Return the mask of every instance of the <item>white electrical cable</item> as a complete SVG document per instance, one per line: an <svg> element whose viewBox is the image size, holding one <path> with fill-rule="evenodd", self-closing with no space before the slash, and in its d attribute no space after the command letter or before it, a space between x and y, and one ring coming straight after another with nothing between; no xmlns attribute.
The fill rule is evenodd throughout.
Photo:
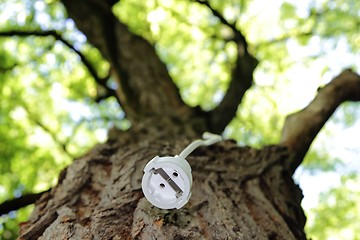
<svg viewBox="0 0 360 240"><path fill-rule="evenodd" d="M185 158L190 154L197 148L201 146L208 146L216 143L222 141L223 138L219 135L210 133L209 132L205 132L204 134L203 132L203 139L196 140L194 141L185 148L179 155L179 157Z"/></svg>

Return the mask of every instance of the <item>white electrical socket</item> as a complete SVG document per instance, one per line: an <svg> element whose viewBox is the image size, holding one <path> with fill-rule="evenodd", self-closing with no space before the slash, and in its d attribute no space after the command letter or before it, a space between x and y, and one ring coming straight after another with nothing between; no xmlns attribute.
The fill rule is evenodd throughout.
<svg viewBox="0 0 360 240"><path fill-rule="evenodd" d="M148 201L155 206L162 209L172 209L176 208L179 209L185 205L188 202L191 195L192 179L191 168L186 159L187 156L198 147L203 145L207 146L223 140L221 136L205 132L203 135L203 139L196 140L187 146L180 154L173 157L169 156L161 157L157 156L147 163L144 169L144 174L142 180L142 189L145 196Z"/></svg>
<svg viewBox="0 0 360 240"><path fill-rule="evenodd" d="M150 203L159 208L164 209L171 209L176 208L178 209L184 206L188 201L191 195L192 177L190 164L183 158L178 156L170 157L162 157L156 156L144 167L144 175L142 181L142 189L145 196Z"/></svg>

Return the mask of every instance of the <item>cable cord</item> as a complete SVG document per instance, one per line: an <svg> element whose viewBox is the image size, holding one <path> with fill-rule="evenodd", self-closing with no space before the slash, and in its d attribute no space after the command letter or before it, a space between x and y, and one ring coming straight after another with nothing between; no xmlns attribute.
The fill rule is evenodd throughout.
<svg viewBox="0 0 360 240"><path fill-rule="evenodd" d="M210 133L208 132L204 132L202 136L203 139L199 139L194 141L185 148L179 155L179 157L184 158L184 159L189 155L197 148L201 146L208 146L214 144L223 140L222 136L215 134Z"/></svg>

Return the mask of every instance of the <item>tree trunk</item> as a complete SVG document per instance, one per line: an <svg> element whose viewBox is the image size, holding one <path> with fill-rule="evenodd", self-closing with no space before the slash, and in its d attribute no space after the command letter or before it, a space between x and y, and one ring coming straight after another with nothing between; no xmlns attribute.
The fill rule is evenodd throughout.
<svg viewBox="0 0 360 240"><path fill-rule="evenodd" d="M285 147L267 146L260 150L237 146L233 141L224 141L213 146L200 148L188 157L194 179L191 200L180 210L162 210L153 206L144 198L141 188L141 180L145 164L155 156L173 156L179 153L191 140L179 135L174 138L170 136L160 140L138 133L127 133L124 135L141 137L141 141L133 141L111 140L104 144L99 145L82 158L78 159L62 173L59 184L37 202L35 210L30 220L22 226L20 239L194 239L306 239L303 230L305 217L300 206L302 195L297 185L293 182L291 175L284 167L289 155Z"/></svg>

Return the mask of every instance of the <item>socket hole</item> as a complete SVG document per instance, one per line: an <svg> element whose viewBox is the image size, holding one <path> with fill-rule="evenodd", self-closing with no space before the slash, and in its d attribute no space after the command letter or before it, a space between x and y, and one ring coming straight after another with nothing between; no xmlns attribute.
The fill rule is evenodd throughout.
<svg viewBox="0 0 360 240"><path fill-rule="evenodd" d="M176 177L178 177L178 173L177 172L173 172L173 176Z"/></svg>
<svg viewBox="0 0 360 240"><path fill-rule="evenodd" d="M160 188L164 188L165 186L164 182L163 184L162 182L160 185Z"/></svg>

